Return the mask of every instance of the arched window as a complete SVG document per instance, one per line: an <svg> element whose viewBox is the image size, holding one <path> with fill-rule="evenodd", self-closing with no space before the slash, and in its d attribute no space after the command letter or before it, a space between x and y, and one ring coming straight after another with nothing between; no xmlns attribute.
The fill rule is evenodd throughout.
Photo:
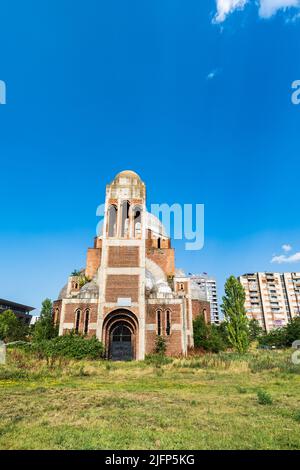
<svg viewBox="0 0 300 470"><path fill-rule="evenodd" d="M184 290L184 284L182 283L180 283L180 290Z"/></svg>
<svg viewBox="0 0 300 470"><path fill-rule="evenodd" d="M157 312L157 335L160 336L161 334L161 312L159 309Z"/></svg>
<svg viewBox="0 0 300 470"><path fill-rule="evenodd" d="M171 315L169 310L167 310L166 313L166 335L169 336L171 331Z"/></svg>
<svg viewBox="0 0 300 470"><path fill-rule="evenodd" d="M89 321L90 312L88 308L85 313L84 331L85 336L88 333Z"/></svg>
<svg viewBox="0 0 300 470"><path fill-rule="evenodd" d="M129 217L130 205L128 201L124 201L122 204L122 209L121 213L122 217L121 222L121 237L127 237L129 234Z"/></svg>
<svg viewBox="0 0 300 470"><path fill-rule="evenodd" d="M81 312L79 308L76 312L75 317L75 332L77 333L79 332L80 322Z"/></svg>
<svg viewBox="0 0 300 470"><path fill-rule="evenodd" d="M117 233L117 208L115 205L111 205L108 210L108 237L115 237Z"/></svg>
<svg viewBox="0 0 300 470"><path fill-rule="evenodd" d="M142 227L141 221L142 211L140 207L138 206L136 207L135 207L133 211L134 223L134 236L135 238L139 238L141 237Z"/></svg>

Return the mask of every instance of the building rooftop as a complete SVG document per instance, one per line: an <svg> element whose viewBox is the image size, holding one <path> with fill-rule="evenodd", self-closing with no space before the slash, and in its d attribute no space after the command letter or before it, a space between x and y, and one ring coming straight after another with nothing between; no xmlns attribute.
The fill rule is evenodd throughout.
<svg viewBox="0 0 300 470"><path fill-rule="evenodd" d="M22 310L25 312L29 312L35 309L36 308L32 307L22 304L0 298L0 309L1 311L2 307L20 310Z"/></svg>

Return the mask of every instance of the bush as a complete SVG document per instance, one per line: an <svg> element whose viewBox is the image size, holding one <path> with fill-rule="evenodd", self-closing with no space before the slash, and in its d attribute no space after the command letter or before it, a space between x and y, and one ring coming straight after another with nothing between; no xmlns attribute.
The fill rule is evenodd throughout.
<svg viewBox="0 0 300 470"><path fill-rule="evenodd" d="M250 342L254 341L259 339L260 335L261 337L264 331L257 320L253 318L249 321L248 328L249 338Z"/></svg>
<svg viewBox="0 0 300 470"><path fill-rule="evenodd" d="M160 354L150 354L145 357L145 363L153 365L157 367L169 364L173 362L173 359L164 355Z"/></svg>
<svg viewBox="0 0 300 470"><path fill-rule="evenodd" d="M270 394L269 394L263 390L259 390L257 393L257 395L258 403L262 405L271 405L273 402L273 400Z"/></svg>
<svg viewBox="0 0 300 470"><path fill-rule="evenodd" d="M193 322L194 338L194 344L195 348L201 348L207 351L217 353L226 349L226 345L224 341L224 332L220 326L212 325L205 323L204 315L199 314Z"/></svg>
<svg viewBox="0 0 300 470"><path fill-rule="evenodd" d="M293 342L296 340L300 340L300 317L298 316L289 321L289 323L284 327L274 329L269 332L264 334L259 338L259 342L260 346L267 346L279 348L291 347Z"/></svg>
<svg viewBox="0 0 300 470"><path fill-rule="evenodd" d="M81 335L77 335L72 332L72 333L66 335L53 338L49 340L45 340L34 343L32 343L32 348L39 358L55 359L58 358L81 359L99 359L103 357L103 345L95 336L88 339Z"/></svg>
<svg viewBox="0 0 300 470"><path fill-rule="evenodd" d="M285 345L289 347L291 347L293 342L297 340L300 340L300 316L296 316L298 317L293 318L287 325L285 329Z"/></svg>
<svg viewBox="0 0 300 470"><path fill-rule="evenodd" d="M271 354L267 353L266 353L256 356L255 356L251 359L249 363L249 367L252 373L257 373L266 370L272 370L278 368L280 368L281 363L280 358Z"/></svg>
<svg viewBox="0 0 300 470"><path fill-rule="evenodd" d="M275 329L272 330L268 333L263 334L258 340L260 346L267 346L272 347L281 348L285 347L286 341L286 329L284 326L283 328L279 328Z"/></svg>
<svg viewBox="0 0 300 470"><path fill-rule="evenodd" d="M154 350L156 354L164 356L166 352L166 349L167 347L165 338L161 336L157 336L156 338L155 345L155 350Z"/></svg>

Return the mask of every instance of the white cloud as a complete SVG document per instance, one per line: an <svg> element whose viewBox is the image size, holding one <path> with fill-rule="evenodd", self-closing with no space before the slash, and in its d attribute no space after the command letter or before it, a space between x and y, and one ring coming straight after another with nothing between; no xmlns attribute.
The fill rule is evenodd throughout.
<svg viewBox="0 0 300 470"><path fill-rule="evenodd" d="M299 0L260 0L259 15L263 18L269 18L275 14L280 10L282 9L286 9L292 7L300 7L300 3Z"/></svg>
<svg viewBox="0 0 300 470"><path fill-rule="evenodd" d="M208 79L206 80L211 80L215 78L217 74L218 75L220 72L220 70L219 69L215 69L213 70L208 74L206 78Z"/></svg>
<svg viewBox="0 0 300 470"><path fill-rule="evenodd" d="M269 18L276 14L280 10L285 10L289 8L300 8L300 0L216 0L216 4L217 12L215 16L213 21L217 23L223 22L229 14L238 9L242 9L251 1L254 3L259 5L259 16L262 18Z"/></svg>
<svg viewBox="0 0 300 470"><path fill-rule="evenodd" d="M286 252L286 253L291 251L292 250L292 246L289 244L283 244L282 247L283 251Z"/></svg>
<svg viewBox="0 0 300 470"><path fill-rule="evenodd" d="M216 0L217 10L217 12L214 18L214 22L218 23L223 22L230 13L237 9L243 9L246 4L249 0Z"/></svg>
<svg viewBox="0 0 300 470"><path fill-rule="evenodd" d="M281 264L286 263L295 263L300 262L300 252L298 252L294 254L289 256L285 255L273 256L272 260L270 261L273 263Z"/></svg>

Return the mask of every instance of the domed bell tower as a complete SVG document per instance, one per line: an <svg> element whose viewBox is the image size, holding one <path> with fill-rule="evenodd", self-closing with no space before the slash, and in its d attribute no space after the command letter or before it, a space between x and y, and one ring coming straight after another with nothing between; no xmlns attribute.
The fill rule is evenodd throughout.
<svg viewBox="0 0 300 470"><path fill-rule="evenodd" d="M105 211L102 242L102 253L99 277L100 296L98 310L97 337L102 340L105 346L107 357L114 360L135 359L143 359L145 354L145 251L146 192L145 185L136 173L128 170L118 174L111 184L107 185L106 192Z"/></svg>

